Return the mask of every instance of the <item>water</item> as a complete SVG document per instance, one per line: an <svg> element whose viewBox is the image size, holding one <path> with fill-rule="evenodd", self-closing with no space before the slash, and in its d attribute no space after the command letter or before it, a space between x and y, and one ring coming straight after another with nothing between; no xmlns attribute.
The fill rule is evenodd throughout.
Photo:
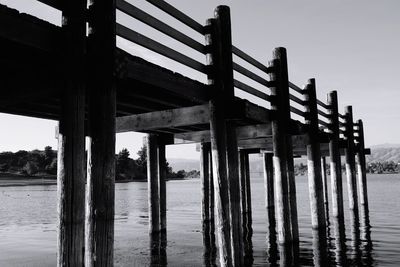
<svg viewBox="0 0 400 267"><path fill-rule="evenodd" d="M0 187L0 266L54 266L56 257L56 186L51 185L33 186ZM351 265L382 266L400 266L400 195L400 175L368 175L371 233L361 227L361 231L355 231L351 224L351 219L347 210L347 191L344 192L346 216L346 257ZM201 226L200 185L199 180L188 180L184 181L167 181L168 215L168 239L166 249L166 259L169 266L202 266L204 261L203 252ZM115 266L146 266L150 264L150 245L147 221L147 183L136 182L116 184L115 249ZM264 206L263 178L252 177L253 231L252 243L253 247L254 266L274 265L276 260L266 239L268 235L267 216ZM306 177L297 177L297 196L300 238L299 265L311 266L320 260L318 252L313 245L313 234L310 228L310 215ZM327 257L334 263L337 258L335 251L334 227L331 222L328 244L330 249Z"/></svg>

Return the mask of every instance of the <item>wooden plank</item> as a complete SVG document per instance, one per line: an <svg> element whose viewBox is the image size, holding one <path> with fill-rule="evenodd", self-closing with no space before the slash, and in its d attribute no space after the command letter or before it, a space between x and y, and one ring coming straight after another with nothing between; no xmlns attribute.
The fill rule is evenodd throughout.
<svg viewBox="0 0 400 267"><path fill-rule="evenodd" d="M212 94L212 87L193 80L151 63L137 57L131 56L124 52L120 52L123 54L126 61L126 69L124 78L133 80L162 89L182 99L187 99L199 103L199 104L209 100ZM157 94L152 96L156 98Z"/></svg>
<svg viewBox="0 0 400 267"><path fill-rule="evenodd" d="M39 49L43 51L53 53L59 50L61 46L61 28L41 20L35 17L25 14L21 14L17 11L0 5L0 38L15 42L19 44L25 45Z"/></svg>
<svg viewBox="0 0 400 267"><path fill-rule="evenodd" d="M269 71L268 67L263 64L254 58L250 56L246 53L241 50L235 46L232 46L232 50L233 54L239 57L252 65L256 67L262 71L266 73L270 72Z"/></svg>
<svg viewBox="0 0 400 267"><path fill-rule="evenodd" d="M236 63L233 63L233 70L234 70L241 74L266 87L269 87L270 83L270 82L256 74L252 72L247 69Z"/></svg>
<svg viewBox="0 0 400 267"><path fill-rule="evenodd" d="M158 19L143 11L129 3L123 0L116 0L116 5L118 9L128 15L133 17L138 20L171 37L180 42L181 42L189 47L194 49L201 53L205 54L206 50L204 45L195 40L188 36L182 33Z"/></svg>
<svg viewBox="0 0 400 267"><path fill-rule="evenodd" d="M152 0L145 0L162 10L170 15L183 23L189 27L202 34L206 34L203 26L193 19L177 9L168 3L164 1Z"/></svg>
<svg viewBox="0 0 400 267"><path fill-rule="evenodd" d="M121 117L117 118L116 127L118 133L124 132L135 131L139 132L164 128L178 127L183 126L205 124L209 123L209 105L207 104L197 106L152 112L134 115L126 116Z"/></svg>
<svg viewBox="0 0 400 267"><path fill-rule="evenodd" d="M62 2L63 4L62 0L38 0L38 1L43 3L56 9L61 10L62 10Z"/></svg>
<svg viewBox="0 0 400 267"><path fill-rule="evenodd" d="M269 101L270 101L270 97L268 94L264 93L259 90L252 87L237 80L234 80L234 86L239 89L244 91L250 94L258 97L264 100Z"/></svg>
<svg viewBox="0 0 400 267"><path fill-rule="evenodd" d="M156 41L141 34L118 23L116 25L116 31L118 35L130 41L146 48L166 57L205 74L207 74L208 70L204 64L185 55Z"/></svg>

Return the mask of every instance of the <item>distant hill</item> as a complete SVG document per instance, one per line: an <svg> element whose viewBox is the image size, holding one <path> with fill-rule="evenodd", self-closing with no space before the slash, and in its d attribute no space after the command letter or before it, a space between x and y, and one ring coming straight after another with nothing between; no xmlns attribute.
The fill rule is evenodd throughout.
<svg viewBox="0 0 400 267"><path fill-rule="evenodd" d="M400 163L400 144L380 144L382 145L371 146L371 155L367 155L366 159L368 163L373 162L388 162L393 161L396 163ZM183 170L188 171L195 170L199 170L199 160L191 159L184 159L172 158L167 160L174 171ZM250 158L250 163L252 172L263 172L262 162L262 158L257 155L252 155ZM308 164L304 158L300 159L295 159L295 165L302 164ZM329 162L329 160L326 161Z"/></svg>
<svg viewBox="0 0 400 267"><path fill-rule="evenodd" d="M366 160L368 161L366 162L386 162L393 161L396 163L400 162L400 145L398 144L385 144L381 145L373 146L371 148L371 155L368 155Z"/></svg>

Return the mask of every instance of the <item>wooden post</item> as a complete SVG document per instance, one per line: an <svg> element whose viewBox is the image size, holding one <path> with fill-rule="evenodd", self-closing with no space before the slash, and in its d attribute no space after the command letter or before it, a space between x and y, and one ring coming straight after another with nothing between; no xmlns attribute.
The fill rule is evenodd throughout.
<svg viewBox="0 0 400 267"><path fill-rule="evenodd" d="M166 210L167 212L166 181L167 177L166 154L166 147L165 143L160 140L160 142L158 142L158 167L159 165L158 177L160 205L160 231L165 237L167 230L167 217Z"/></svg>
<svg viewBox="0 0 400 267"><path fill-rule="evenodd" d="M207 20L207 28L209 32L206 36L206 42L210 47L210 54L207 55L207 60L213 72L208 75L209 84L214 86L215 92L210 102L210 128L213 163L216 215L220 262L221 266L241 265L243 261L241 231L239 181L236 130L234 124L226 122L227 112L234 100L233 73L232 50L230 19L230 12L228 6L219 6L215 11L215 19Z"/></svg>
<svg viewBox="0 0 400 267"><path fill-rule="evenodd" d="M330 131L329 149L330 157L330 175L331 181L332 203L332 211L333 217L338 218L339 224L344 225L343 198L342 173L341 164L341 160L339 144L339 119L338 108L337 91L331 91L328 95L328 104L330 107L330 119L329 117Z"/></svg>
<svg viewBox="0 0 400 267"><path fill-rule="evenodd" d="M200 169L201 187L202 209L202 218L203 240L204 245L208 251L207 245L208 247L210 240L210 182L209 173L210 165L209 167L210 160L209 162L210 150L210 143L201 143L200 150Z"/></svg>
<svg viewBox="0 0 400 267"><path fill-rule="evenodd" d="M250 228L247 230L251 230L252 228L252 213L251 194L251 189L250 172L249 155L247 152L245 155L244 167L245 165L245 177L246 197L246 209L245 213L247 214L247 226Z"/></svg>
<svg viewBox="0 0 400 267"><path fill-rule="evenodd" d="M63 14L64 46L65 55L64 62L64 80L65 84L61 98L61 111L59 124L58 143L57 186L57 206L58 214L57 237L57 266L84 266L84 238L85 216L85 135L84 131L85 111L85 92L84 67L86 47L86 24L84 15L86 10L86 0L80 1L65 1L62 8Z"/></svg>
<svg viewBox="0 0 400 267"><path fill-rule="evenodd" d="M321 157L321 170L323 189L324 202L325 212L325 216L327 224L329 225L329 201L328 196L327 179L326 160L326 158L325 157Z"/></svg>
<svg viewBox="0 0 400 267"><path fill-rule="evenodd" d="M308 178L311 215L312 229L319 229L321 232L326 230L326 223L325 218L323 190L321 172L321 156L319 140L318 113L316 94L315 79L310 79L307 84L305 97L306 99L306 103L305 107L307 114L305 122L308 127L307 133L308 137L307 146Z"/></svg>
<svg viewBox="0 0 400 267"><path fill-rule="evenodd" d="M357 174L359 186L360 202L361 206L361 210L363 213L363 217L368 219L369 215L368 199L367 186L366 171L365 150L364 135L363 124L362 120L358 120L357 122L358 132L358 147L356 156L357 162Z"/></svg>
<svg viewBox="0 0 400 267"><path fill-rule="evenodd" d="M85 255L85 266L112 266L114 262L113 258L114 246L114 210L115 166L115 138L116 94L115 81L113 76L115 61L116 35L115 29L116 17L116 8L114 0L109 1L91 0L90 11L88 45L89 69L90 73L89 84L89 138L86 200Z"/></svg>
<svg viewBox="0 0 400 267"><path fill-rule="evenodd" d="M265 205L267 210L268 216L268 221L269 229L273 228L274 230L276 223L275 219L274 188L274 182L273 171L274 173L273 167L272 154L268 153L263 153L263 163L264 177L265 199Z"/></svg>
<svg viewBox="0 0 400 267"><path fill-rule="evenodd" d="M358 205L357 186L355 170L355 160L354 137L353 120L352 107L347 105L345 108L345 134L347 145L345 149L346 171L348 189L349 201L349 209L353 211L355 215L355 220L359 220L358 213Z"/></svg>
<svg viewBox="0 0 400 267"><path fill-rule="evenodd" d="M160 230L160 200L158 180L158 174L159 170L158 163L158 138L156 134L148 134L147 139L147 169L148 191L149 217L149 233L151 236L159 234Z"/></svg>
<svg viewBox="0 0 400 267"><path fill-rule="evenodd" d="M288 89L287 64L286 52L285 48L275 48L273 55L273 59L270 63L271 94L273 98L271 105L274 115L272 122L273 146L274 155L273 159L275 175L276 201L277 214L278 242L281 244L290 244L292 240L291 231L288 184L287 169L287 151L286 147L287 135L287 125L289 124L290 112L288 104L285 102L288 102L287 93Z"/></svg>
<svg viewBox="0 0 400 267"><path fill-rule="evenodd" d="M240 150L239 153L239 158L240 178L240 183L241 203L242 216L243 234L244 234L246 230L245 228L246 228L248 221L247 212L246 214L247 209L246 192L247 194L246 185L246 153L244 150Z"/></svg>

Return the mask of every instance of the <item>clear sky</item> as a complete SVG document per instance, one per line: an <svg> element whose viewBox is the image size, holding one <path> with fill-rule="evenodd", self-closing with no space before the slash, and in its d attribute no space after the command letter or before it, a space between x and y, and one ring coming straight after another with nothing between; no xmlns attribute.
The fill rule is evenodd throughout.
<svg viewBox="0 0 400 267"><path fill-rule="evenodd" d="M366 141L367 146L385 143L400 143L400 84L397 80L400 75L400 50L400 1L396 0L368 1L364 0L347 1L343 0L331 1L311 0L291 1L253 0L249 1L241 0L220 1L216 0L188 1L178 0L167 1L203 24L207 18L212 17L214 8L221 3L231 7L233 41L235 45L266 64L271 57L271 52L274 47L282 46L288 48L289 76L291 81L301 86L310 78L316 78L318 97L324 101L329 90L337 90L339 95L339 107L341 113L345 105L353 105L355 119L361 118L364 122ZM29 150L36 148L42 149L45 145L57 146L54 137L54 128L57 122L0 114L1 131L0 132L0 151L15 151L21 149ZM41 17L56 23L60 22L60 13L28 0L0 0L4 4ZM123 48L165 66L180 71L189 76L193 75L200 80L204 78L170 62L162 57L157 57L120 39L117 44ZM126 146L134 156L137 150L142 144L142 134L117 134L117 151ZM199 158L193 146L174 146L168 148L168 156L176 158ZM146 34L146 28L138 24L128 23L122 15L118 15L120 21L130 25L135 25L135 29ZM147 8L143 0L132 0L131 2ZM165 43L170 44L167 37Z"/></svg>

